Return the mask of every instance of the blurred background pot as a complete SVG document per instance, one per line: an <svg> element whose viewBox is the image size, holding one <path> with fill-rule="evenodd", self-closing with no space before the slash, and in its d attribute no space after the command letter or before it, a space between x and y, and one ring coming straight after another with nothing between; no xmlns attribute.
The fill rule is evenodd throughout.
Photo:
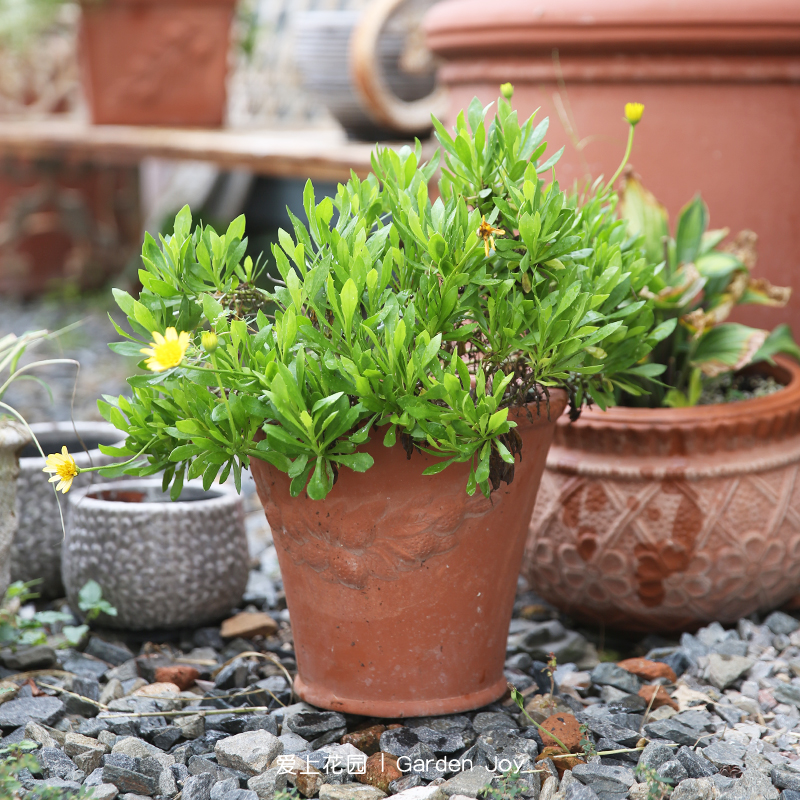
<svg viewBox="0 0 800 800"><path fill-rule="evenodd" d="M15 504L18 470L18 454L30 440L30 435L22 424L8 417L0 417L0 598L5 593L10 581L10 553L17 527L17 518Z"/></svg>
<svg viewBox="0 0 800 800"><path fill-rule="evenodd" d="M197 485L186 485L177 503L161 492L161 478L109 482L70 492L67 531L62 554L62 573L69 603L76 610L79 590L91 579L100 583L104 597L119 611L116 617L102 616L102 625L133 630L145 630L200 626L220 620L241 602L248 576L249 559L242 502L237 493L224 485L205 491Z"/></svg>
<svg viewBox="0 0 800 800"><path fill-rule="evenodd" d="M725 624L783 604L798 592L800 565L800 366L786 357L776 357L777 366L757 365L759 372L773 375L785 388L767 396L723 404L671 409L621 408L584 411L577 423L559 419L530 527L523 572L535 592L575 618L619 629L653 632L692 629L716 620Z"/></svg>
<svg viewBox="0 0 800 800"><path fill-rule="evenodd" d="M436 84L435 63L425 46L420 26L421 18L435 0L375 0L362 10L327 10L309 11L299 15L296 25L296 62L305 86L312 91L342 125L349 136L356 139L375 140L427 135L431 128L430 113L442 113L446 107L446 97Z"/></svg>
<svg viewBox="0 0 800 800"><path fill-rule="evenodd" d="M79 53L84 86L93 122L98 124L162 125L218 127L224 118L230 28L236 0L101 0L97 2L87 0L82 5Z"/></svg>
<svg viewBox="0 0 800 800"><path fill-rule="evenodd" d="M713 210L712 226L754 230L761 240L761 274L776 285L793 285L800 256L797 210L800 206L800 148L797 143L800 96L800 6L796 0L604 0L497 0L488 7L482 0L443 0L426 17L427 46L444 62L438 78L450 93L448 125L476 94L485 103L496 101L500 83L514 83L513 105L523 119L540 107L539 118L550 117L548 154L567 146L558 166L559 182L566 187L590 175L611 177L625 148L626 127L621 121L625 102L638 101L646 106L630 162L674 218L687 199L699 191ZM786 308L750 307L737 312L737 320L770 329L779 323L800 324L800 292L796 292Z"/></svg>
<svg viewBox="0 0 800 800"><path fill-rule="evenodd" d="M20 453L17 486L17 507L18 529L11 552L11 581L42 580L34 589L42 597L48 599L63 597L63 586L61 576L61 554L63 531L59 507L54 488L43 471L45 461L32 441ZM79 468L98 466L111 463L114 459L101 453L97 445L120 445L120 431L105 422L56 422L32 424L31 428L45 454L56 453L65 445ZM73 489L103 481L98 475L90 472L78 476L73 482ZM62 509L66 518L67 509L66 498L63 498Z"/></svg>

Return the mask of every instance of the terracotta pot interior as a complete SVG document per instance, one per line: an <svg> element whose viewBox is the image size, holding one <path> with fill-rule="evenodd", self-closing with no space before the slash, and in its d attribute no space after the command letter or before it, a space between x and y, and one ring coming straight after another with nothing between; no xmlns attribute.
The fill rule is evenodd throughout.
<svg viewBox="0 0 800 800"><path fill-rule="evenodd" d="M751 375L756 374L774 378L779 383L786 387L791 381L792 377L789 370L777 363L773 364L766 362L760 362L755 364L752 364L739 371L739 374Z"/></svg>
<svg viewBox="0 0 800 800"><path fill-rule="evenodd" d="M91 499L109 502L134 503L172 503L169 493L162 492L158 486L139 488L119 488L100 490L90 492L85 496ZM195 487L184 487L182 492L177 502L194 502L216 498L222 495L218 492L210 491L207 492Z"/></svg>
<svg viewBox="0 0 800 800"><path fill-rule="evenodd" d="M69 453L74 455L88 451L97 450L100 444L105 445L117 445L122 438L122 434L99 435L95 434L82 435L80 439L72 432L55 432L36 435L42 449L46 454L60 452L65 444ZM20 458L42 458L38 449L34 443L30 443L20 452Z"/></svg>

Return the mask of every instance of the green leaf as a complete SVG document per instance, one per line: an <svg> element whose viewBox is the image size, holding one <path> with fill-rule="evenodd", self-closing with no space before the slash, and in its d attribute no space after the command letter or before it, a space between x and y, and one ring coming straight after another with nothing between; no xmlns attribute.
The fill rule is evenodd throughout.
<svg viewBox="0 0 800 800"><path fill-rule="evenodd" d="M428 251L432 259L437 263L442 261L447 253L448 247L444 238L438 232L433 234L433 235L428 242Z"/></svg>
<svg viewBox="0 0 800 800"><path fill-rule="evenodd" d="M780 353L784 353L793 356L795 359L800 360L800 349L794 340L789 326L785 324L781 324L776 327L768 336L757 352L753 355L752 362L755 363L761 361L772 361L773 356Z"/></svg>
<svg viewBox="0 0 800 800"><path fill-rule="evenodd" d="M693 365L701 368L705 375L713 376L728 371L740 369L750 363L767 337L767 332L735 323L725 323L715 327L702 336L696 349L692 361Z"/></svg>
<svg viewBox="0 0 800 800"><path fill-rule="evenodd" d="M700 247L703 235L708 225L708 209L699 194L681 210L678 220L676 235L676 254L678 263L688 263L694 261Z"/></svg>
<svg viewBox="0 0 800 800"><path fill-rule="evenodd" d="M357 472L364 472L372 466L374 462L373 458L369 454L363 453L352 453L354 454L335 455L331 458L338 463L342 464Z"/></svg>
<svg viewBox="0 0 800 800"><path fill-rule="evenodd" d="M742 262L735 256L729 253L713 251L704 255L698 257L695 262L695 265L702 276L709 278L726 277L736 270L744 268Z"/></svg>

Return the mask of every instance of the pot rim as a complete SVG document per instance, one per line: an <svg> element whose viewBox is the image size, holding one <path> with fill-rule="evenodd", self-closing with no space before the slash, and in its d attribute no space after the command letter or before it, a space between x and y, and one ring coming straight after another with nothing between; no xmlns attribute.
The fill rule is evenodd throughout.
<svg viewBox="0 0 800 800"><path fill-rule="evenodd" d="M769 395L731 402L681 408L636 408L616 406L603 411L598 409L584 409L578 421L571 423L562 417L557 423L560 428L569 425L576 427L613 428L624 426L666 428L693 427L710 423L725 423L756 422L759 418L797 411L800 406L800 364L785 355L774 356L775 368L763 361L753 367L767 367L766 372L784 384L784 388Z"/></svg>
<svg viewBox="0 0 800 800"><path fill-rule="evenodd" d="M82 437L98 434L117 438L107 446L121 446L125 440L124 434L111 424L104 421L60 421L56 422L35 423L30 425L31 430L38 437L51 434L62 434L66 436L74 436L76 431ZM19 458L20 469L34 470L45 465L46 458L38 455ZM71 454L80 465L87 460L87 456L104 456L98 448L91 448L87 451L82 450Z"/></svg>
<svg viewBox="0 0 800 800"><path fill-rule="evenodd" d="M19 451L31 441L29 431L16 418L0 415L0 450L8 450Z"/></svg>
<svg viewBox="0 0 800 800"><path fill-rule="evenodd" d="M133 477L125 480L98 483L71 491L68 499L71 507L79 504L83 507L105 508L113 511L130 510L134 509L153 513L176 512L181 512L191 508L196 509L199 504L211 504L234 505L241 500L240 495L232 488L225 485L216 485L207 491L202 488L202 483L191 481L185 483L185 488L196 488L212 496L204 497L189 501L183 500L163 502L141 502L133 503L120 500L110 500L87 496L91 493L120 489L128 492L143 488L147 489L154 488L161 489L162 483L161 478L139 478Z"/></svg>

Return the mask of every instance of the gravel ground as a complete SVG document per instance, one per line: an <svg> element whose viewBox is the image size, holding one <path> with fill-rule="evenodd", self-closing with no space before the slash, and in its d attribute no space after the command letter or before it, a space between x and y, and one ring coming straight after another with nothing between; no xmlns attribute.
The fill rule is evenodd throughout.
<svg viewBox="0 0 800 800"><path fill-rule="evenodd" d="M245 482L244 495L252 571L242 607L234 610L240 634L228 637L219 627L140 636L97 630L79 650L58 648L57 631L47 646L15 652L0 650L0 725L0 759L22 740L30 742L41 769L20 775L31 798L44 786L61 787L66 798L89 786L96 800L158 798L177 800L263 800L291 796L338 800L376 800L390 794L402 800L527 797L542 800L710 800L800 800L800 621L782 612L746 619L728 630L716 623L672 642L653 636L633 640L575 626L521 585L508 635L506 678L524 696L525 716L509 696L482 709L460 715L410 720L363 718L315 709L294 698L288 680L296 671L291 627L272 538L251 481ZM83 364L75 407L77 420L98 418L94 402L100 393L122 393L130 366L105 348L113 336L103 299L69 305L45 302L22 308L0 305L0 333L84 322L37 354L76 356ZM73 376L55 368L46 375L54 393L53 403L35 383L22 384L7 396L32 421L68 418ZM573 756L565 759L548 731L567 745ZM268 711L235 712L255 705ZM64 609L63 600L48 607Z"/></svg>

